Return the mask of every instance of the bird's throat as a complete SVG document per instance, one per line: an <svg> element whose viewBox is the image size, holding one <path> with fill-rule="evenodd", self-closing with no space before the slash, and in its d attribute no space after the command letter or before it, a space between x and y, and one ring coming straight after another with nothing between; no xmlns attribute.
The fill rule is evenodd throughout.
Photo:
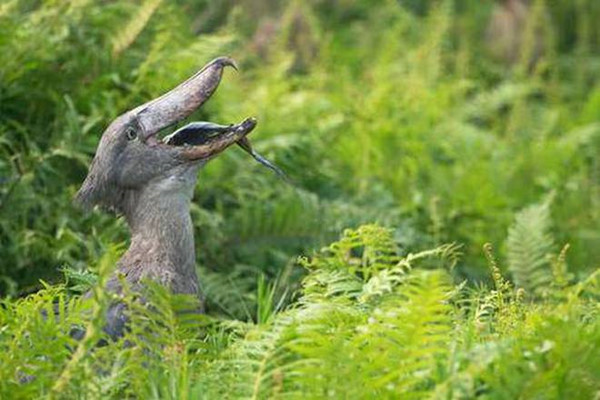
<svg viewBox="0 0 600 400"><path fill-rule="evenodd" d="M118 269L126 278L129 283L136 286L145 279L151 279L169 287L173 293L198 294L198 282L195 266L195 250L193 228L190 215L190 196L184 193L172 192L160 193L153 195L147 195L143 193L132 200L131 204L136 204L126 212L126 218L131 231L131 245L118 263Z"/></svg>

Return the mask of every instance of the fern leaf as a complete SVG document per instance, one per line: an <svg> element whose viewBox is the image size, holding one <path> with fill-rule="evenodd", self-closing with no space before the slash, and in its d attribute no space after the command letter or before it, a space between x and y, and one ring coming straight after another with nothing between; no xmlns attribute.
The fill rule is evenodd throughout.
<svg viewBox="0 0 600 400"><path fill-rule="evenodd" d="M515 285L537 295L548 289L552 281L552 273L549 261L549 257L554 246L554 241L550 231L551 220L550 213L550 199L540 204L533 205L526 208L518 213L513 224L509 229L507 243L507 250L509 269L513 276Z"/></svg>
<svg viewBox="0 0 600 400"><path fill-rule="evenodd" d="M112 52L113 56L117 57L133 43L147 25L152 16L161 4L163 0L147 0L140 8L134 17L130 21L126 27L113 39Z"/></svg>

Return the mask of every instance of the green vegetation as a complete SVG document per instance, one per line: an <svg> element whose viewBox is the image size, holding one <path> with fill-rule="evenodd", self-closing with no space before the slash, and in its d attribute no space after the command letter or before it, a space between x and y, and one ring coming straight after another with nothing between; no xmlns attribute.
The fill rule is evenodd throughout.
<svg viewBox="0 0 600 400"><path fill-rule="evenodd" d="M5 302L0 311L4 329L0 332L0 394L4 398L30 398L42 393L51 398L255 398L362 398L509 399L519 398L590 399L598 394L600 363L599 272L576 284L564 285L561 275L546 271L551 283L543 301L530 302L522 289L515 289L501 274L488 247L494 286L473 288L465 283L454 285L451 270L456 261L457 247L449 245L401 256L391 230L368 224L356 230L345 232L343 237L311 258L300 261L307 271L294 304L281 311L275 286L258 285L257 323L176 312L190 307L189 299L169 296L164 289L149 283L147 297L152 301L143 307L129 295L120 298L131 306L132 329L121 341L96 348L102 338L102 315L111 300L97 285L91 301L66 300L65 286L49 287L25 299ZM78 342L68 335L73 326L85 326L86 336ZM100 263L101 278L115 261L110 252ZM55 320L42 318L43 310L52 315L53 304L59 305Z"/></svg>
<svg viewBox="0 0 600 400"><path fill-rule="evenodd" d="M70 1L4 0L0 5L0 290L0 398L382 398L591 399L600 396L600 279L597 261L600 256L600 30L600 3L595 0L532 0L517 60L498 60L484 38L494 2L363 0L258 1ZM144 306L127 293L122 300L130 304L132 329L120 342L103 345L102 316L113 296L98 289L127 243L126 224L97 210L87 214L73 206L72 199L84 177L102 131L114 117L176 85L216 55L231 54L241 65L240 75L229 71L214 98L189 119L227 123L255 115L260 123L251 138L257 150L283 168L293 181L290 186L233 147L200 173L193 209L200 274L207 298L208 315L186 315L190 299L174 297L150 283ZM68 334L74 326L85 327L85 337L77 342ZM77 295L91 288L93 295L84 300Z"/></svg>

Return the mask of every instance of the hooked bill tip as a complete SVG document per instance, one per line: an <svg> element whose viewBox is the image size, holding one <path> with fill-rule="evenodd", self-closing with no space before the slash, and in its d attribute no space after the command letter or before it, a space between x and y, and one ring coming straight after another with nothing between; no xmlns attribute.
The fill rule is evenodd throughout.
<svg viewBox="0 0 600 400"><path fill-rule="evenodd" d="M236 62L232 58L224 56L215 59L212 63L214 64L218 64L224 67L226 66L230 66L231 67L237 71L239 71L239 68Z"/></svg>

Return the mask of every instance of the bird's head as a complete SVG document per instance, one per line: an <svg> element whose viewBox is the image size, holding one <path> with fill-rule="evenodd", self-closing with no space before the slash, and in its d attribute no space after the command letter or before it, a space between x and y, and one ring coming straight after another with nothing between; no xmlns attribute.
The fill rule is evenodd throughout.
<svg viewBox="0 0 600 400"><path fill-rule="evenodd" d="M158 133L189 116L208 99L216 89L226 66L236 67L234 61L226 57L221 57L212 61L189 79L167 93L121 115L110 124L103 134L86 178L77 194L77 201L86 207L97 205L120 213L124 212L128 198L145 191L163 192L187 190L191 191L194 185L198 168L232 144L244 139L256 126L256 120L250 117L240 123L225 126L208 123L192 123L159 140Z"/></svg>

